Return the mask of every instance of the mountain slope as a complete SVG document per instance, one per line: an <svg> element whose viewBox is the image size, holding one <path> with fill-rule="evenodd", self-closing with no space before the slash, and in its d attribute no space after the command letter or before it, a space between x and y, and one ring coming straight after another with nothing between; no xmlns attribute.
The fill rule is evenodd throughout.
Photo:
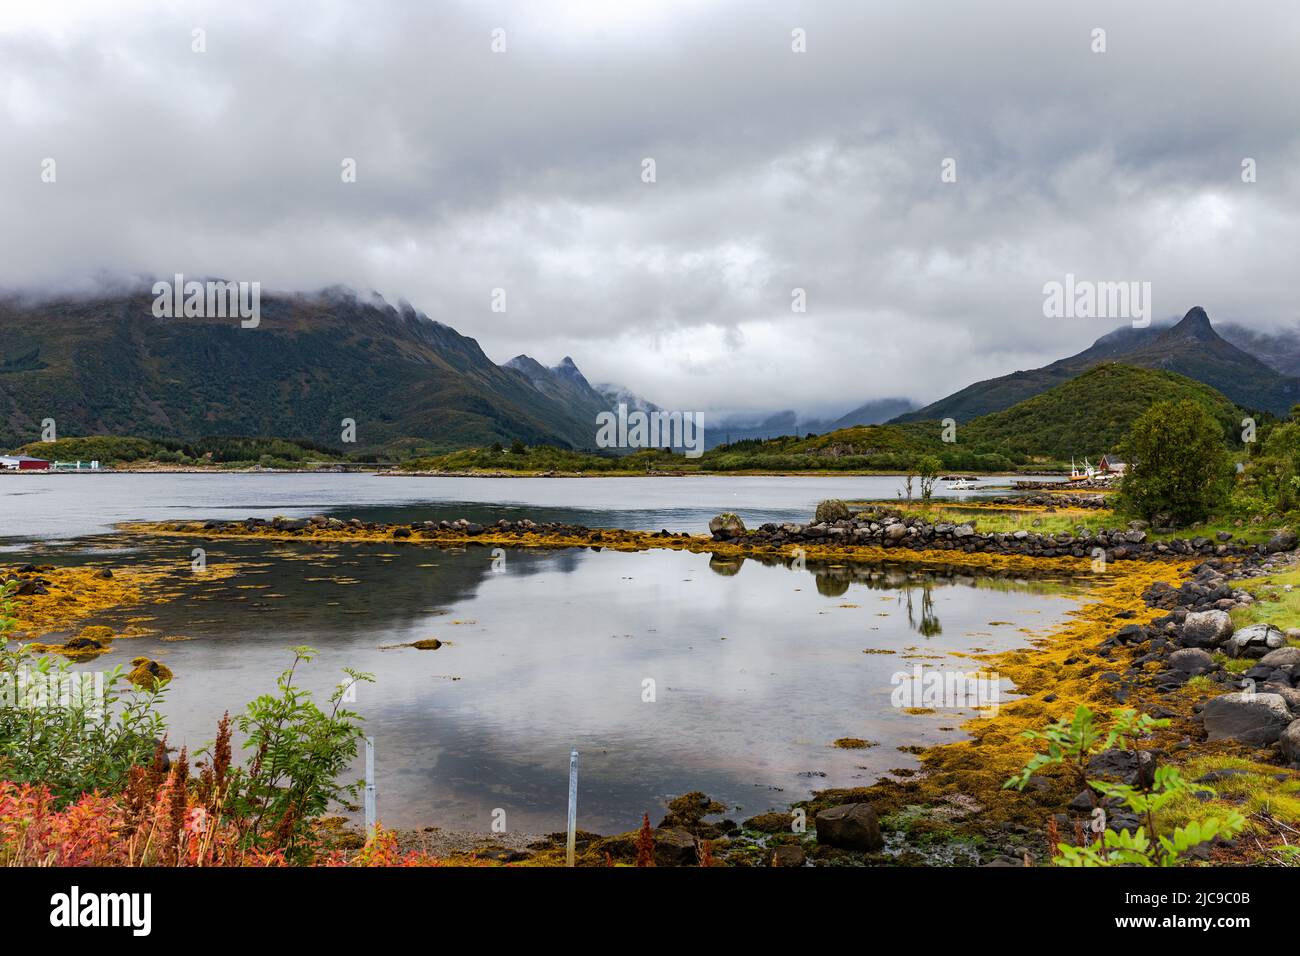
<svg viewBox="0 0 1300 956"><path fill-rule="evenodd" d="M1129 431L1134 421L1157 401L1190 399L1202 405L1223 425L1225 441L1232 441L1239 430L1243 411L1211 387L1175 373L1112 363L1098 365L1069 381L1004 410L981 417L958 428L958 441L982 451L1010 456L1049 456L1058 460L1096 458L1114 449Z"/></svg>
<svg viewBox="0 0 1300 956"><path fill-rule="evenodd" d="M535 389L567 409L571 417L588 424L593 436L596 428L596 414L612 408L607 398L591 386L571 358L566 356L557 367L547 368L527 355L518 355L503 366L518 372L526 378Z"/></svg>
<svg viewBox="0 0 1300 956"><path fill-rule="evenodd" d="M935 421L841 428L809 438L783 438L744 442L710 453L705 462L716 468L730 467L799 470L851 466L894 469L913 467L921 455L933 455L943 460L945 468L999 469L1034 457L1060 461L1094 459L1116 448L1138 417L1157 401L1190 399L1203 405L1223 426L1225 443L1235 443L1243 411L1211 387L1171 372L1104 362L1065 382L1002 411L980 417L957 428L957 443L943 443L941 426Z"/></svg>
<svg viewBox="0 0 1300 956"><path fill-rule="evenodd" d="M913 409L914 405L910 400L899 398L887 398L869 401L855 408L829 424L831 430L856 426L880 424L905 414Z"/></svg>
<svg viewBox="0 0 1300 956"><path fill-rule="evenodd" d="M1007 408L1062 383L1103 362L1118 362L1133 366L1172 371L1212 386L1242 407L1283 415L1300 399L1300 378L1285 375L1217 335L1203 309L1195 306L1176 325L1161 329L1121 328L1101 337L1087 350L1037 369L1017 372L973 384L923 408L894 419L901 422L951 417L961 422Z"/></svg>
<svg viewBox="0 0 1300 956"><path fill-rule="evenodd" d="M1218 330L1224 339L1285 375L1300 376L1300 329L1286 329L1270 332L1259 332L1235 323L1219 326Z"/></svg>
<svg viewBox="0 0 1300 956"><path fill-rule="evenodd" d="M262 295L260 327L244 330L235 319L157 319L151 314L152 296L146 294L97 300L59 300L33 304L0 299L0 444L17 445L40 437L42 419L54 418L60 435L129 434L170 438L240 435L302 437L341 449L342 419L356 420L356 448L372 448L407 439L434 449L513 440L589 448L594 432L562 403L538 391L521 373L494 365L475 341L405 305L398 307L337 288L313 295Z"/></svg>

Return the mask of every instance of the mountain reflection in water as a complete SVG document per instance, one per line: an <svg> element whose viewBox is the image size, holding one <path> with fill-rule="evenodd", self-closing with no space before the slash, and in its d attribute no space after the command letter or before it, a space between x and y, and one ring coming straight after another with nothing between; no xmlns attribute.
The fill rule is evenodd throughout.
<svg viewBox="0 0 1300 956"><path fill-rule="evenodd" d="M509 829L551 833L564 825L568 749L582 751L578 825L606 833L634 827L644 811L656 817L668 797L697 788L732 806L735 819L782 806L827 787L865 785L893 768L915 767L915 758L899 748L958 739L969 710L909 715L890 705L891 674L916 665L972 670L970 658L949 655L1023 646L1022 627L1045 628L1063 619L1079 590L1068 579L977 574L928 567L724 557L673 551L505 550L494 563L491 548L226 540L204 541L209 568L235 561L241 571L219 582L197 576L177 601L107 614L101 623L124 625L129 617L156 633L117 643L113 653L83 667L106 668L140 654L163 660L177 675L165 701L173 744L195 748L211 738L220 715L271 689L294 644L320 650L304 681L318 693L328 692L346 666L374 673L377 682L360 686L355 706L376 741L380 818L389 825L488 830L495 808L505 809ZM93 550L114 541L134 558L189 564L193 541L108 536L80 544ZM838 750L831 743L842 736L875 741L867 750ZM396 646L432 636L445 643L435 651Z"/></svg>

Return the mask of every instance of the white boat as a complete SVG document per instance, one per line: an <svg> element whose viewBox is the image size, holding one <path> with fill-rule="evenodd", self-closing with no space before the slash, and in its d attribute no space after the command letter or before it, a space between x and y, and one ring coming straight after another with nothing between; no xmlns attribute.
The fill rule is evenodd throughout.
<svg viewBox="0 0 1300 956"><path fill-rule="evenodd" d="M1071 472L1068 481L1079 481L1092 480L1096 478L1098 474L1097 470L1089 464L1085 456L1085 468L1081 473L1076 466L1073 457L1071 464Z"/></svg>
<svg viewBox="0 0 1300 956"><path fill-rule="evenodd" d="M960 478L950 482L946 485L946 490L951 491L966 491L975 489L978 486L976 482L964 478Z"/></svg>

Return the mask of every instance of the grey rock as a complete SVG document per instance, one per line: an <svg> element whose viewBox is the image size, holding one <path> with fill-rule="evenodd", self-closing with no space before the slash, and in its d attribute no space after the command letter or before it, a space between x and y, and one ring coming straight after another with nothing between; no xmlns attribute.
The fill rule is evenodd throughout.
<svg viewBox="0 0 1300 956"><path fill-rule="evenodd" d="M1293 765L1300 766L1300 719L1297 719L1285 728L1279 739L1281 751L1285 759Z"/></svg>
<svg viewBox="0 0 1300 956"><path fill-rule="evenodd" d="M709 529L712 534L726 538L735 537L744 533L746 529L742 519L737 514L726 512L715 516L709 521Z"/></svg>
<svg viewBox="0 0 1300 956"><path fill-rule="evenodd" d="M1297 536L1295 532L1289 530L1285 530L1277 533L1269 540L1265 546L1266 553L1275 553L1294 550L1297 546Z"/></svg>
<svg viewBox="0 0 1300 956"><path fill-rule="evenodd" d="M1259 661L1262 665L1273 667L1295 667L1300 664L1300 647L1283 647L1270 651Z"/></svg>
<svg viewBox="0 0 1300 956"><path fill-rule="evenodd" d="M1229 614L1222 610L1187 613L1179 637L1179 642L1186 647L1212 648L1218 646L1231 637L1233 633L1233 625Z"/></svg>
<svg viewBox="0 0 1300 956"><path fill-rule="evenodd" d="M1278 740L1293 718L1283 698L1279 694L1239 692L1218 696L1207 702L1202 715L1209 740L1231 739L1254 746L1265 746Z"/></svg>
<svg viewBox="0 0 1300 956"><path fill-rule="evenodd" d="M1168 663L1174 669L1193 676L1211 672L1215 667L1214 659L1208 652L1200 648L1188 647L1177 650L1169 656Z"/></svg>
<svg viewBox="0 0 1300 956"><path fill-rule="evenodd" d="M1235 632L1223 645L1224 652L1233 658L1244 657L1263 657L1270 651L1283 647L1285 643L1285 636L1278 628L1267 624L1254 624Z"/></svg>
<svg viewBox="0 0 1300 956"><path fill-rule="evenodd" d="M1088 776L1112 779L1134 786L1147 785L1154 781L1155 761L1153 755L1147 751L1136 752L1116 749L1110 749L1090 757L1087 767Z"/></svg>

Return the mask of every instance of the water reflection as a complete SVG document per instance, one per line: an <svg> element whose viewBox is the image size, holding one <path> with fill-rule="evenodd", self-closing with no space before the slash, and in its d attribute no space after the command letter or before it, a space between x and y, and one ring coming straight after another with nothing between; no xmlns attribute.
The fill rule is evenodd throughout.
<svg viewBox="0 0 1300 956"><path fill-rule="evenodd" d="M506 549L503 571L493 571L492 548L216 540L206 542L209 568L237 564L240 573L221 581L196 578L178 601L106 615L104 622L121 627L134 617L154 633L119 643L122 655L144 654L164 661L178 674L166 704L175 744L207 742L221 713L271 689L292 644L310 644L321 651L306 680L324 693L346 666L376 674L355 705L378 743L380 815L388 824L487 829L494 808L506 808L510 828L544 832L562 827L568 749L582 750L581 826L606 832L632 827L671 795L698 788L748 814L786 805L824 787L861 785L914 760L897 748L956 739L964 711L910 716L890 706L891 674L920 658L915 635L925 636L924 659L1018 646L1025 638L1005 622L1048 626L1069 610L1073 586L1063 579L1024 580L917 566L722 556L688 552ZM191 543L121 538L133 555L188 568ZM840 751L830 743L844 736L879 742L868 750ZM445 642L437 651L395 647L431 636ZM647 677L658 688L653 704L641 697ZM116 664L111 654L90 667Z"/></svg>

